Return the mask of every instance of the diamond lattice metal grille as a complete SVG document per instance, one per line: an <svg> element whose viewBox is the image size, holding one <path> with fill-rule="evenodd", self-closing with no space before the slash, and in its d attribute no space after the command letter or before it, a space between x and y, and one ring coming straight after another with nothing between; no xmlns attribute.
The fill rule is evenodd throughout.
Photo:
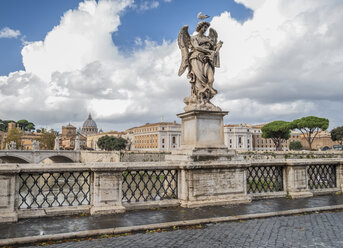
<svg viewBox="0 0 343 248"><path fill-rule="evenodd" d="M45 208L52 207L72 206L83 205L90 205L90 172L78 172L56 173L19 173L19 197L18 208L21 209Z"/></svg>
<svg viewBox="0 0 343 248"><path fill-rule="evenodd" d="M283 167L279 166L252 166L247 168L247 193L257 193L274 192L283 191Z"/></svg>
<svg viewBox="0 0 343 248"><path fill-rule="evenodd" d="M170 199L178 199L177 190L178 185L177 176L177 170L138 170L136 171L124 171L123 174L122 190L123 194L122 201L128 203L133 202L148 201L152 201Z"/></svg>
<svg viewBox="0 0 343 248"><path fill-rule="evenodd" d="M327 165L324 164L320 165L311 165L307 167L308 183L309 188L313 190L320 189L331 188L335 188L336 186L336 165Z"/></svg>

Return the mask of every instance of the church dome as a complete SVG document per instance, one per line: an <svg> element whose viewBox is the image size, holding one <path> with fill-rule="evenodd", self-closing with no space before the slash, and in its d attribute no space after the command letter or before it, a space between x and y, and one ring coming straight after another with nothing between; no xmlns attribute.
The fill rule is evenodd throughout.
<svg viewBox="0 0 343 248"><path fill-rule="evenodd" d="M89 114L89 116L87 120L83 123L82 131L82 135L83 134L87 136L89 135L98 133L97 125L96 123L92 118L91 114Z"/></svg>
<svg viewBox="0 0 343 248"><path fill-rule="evenodd" d="M97 128L97 124L96 123L92 118L91 114L89 114L89 116L87 120L83 123L83 128L88 127L93 127Z"/></svg>

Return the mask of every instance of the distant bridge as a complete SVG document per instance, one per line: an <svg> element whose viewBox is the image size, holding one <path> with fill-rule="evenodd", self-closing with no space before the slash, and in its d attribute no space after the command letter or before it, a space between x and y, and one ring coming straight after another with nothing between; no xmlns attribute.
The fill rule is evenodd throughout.
<svg viewBox="0 0 343 248"><path fill-rule="evenodd" d="M46 159L50 159L54 162L57 163L76 162L80 162L80 151L68 150L39 150L35 151L31 150L0 150L0 162L7 163L39 163Z"/></svg>

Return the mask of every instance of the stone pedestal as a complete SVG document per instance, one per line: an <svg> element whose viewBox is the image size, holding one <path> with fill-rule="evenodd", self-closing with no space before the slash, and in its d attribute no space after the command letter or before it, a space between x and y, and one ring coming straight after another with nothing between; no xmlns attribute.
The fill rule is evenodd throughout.
<svg viewBox="0 0 343 248"><path fill-rule="evenodd" d="M291 165L287 166L286 172L287 174L287 191L290 197L295 198L299 198L312 197L313 193L309 190L307 182L307 179L306 164L302 165Z"/></svg>
<svg viewBox="0 0 343 248"><path fill-rule="evenodd" d="M337 174L337 184L343 194L343 163L341 162L339 166L337 166L338 173Z"/></svg>
<svg viewBox="0 0 343 248"><path fill-rule="evenodd" d="M123 212L126 210L122 205L122 172L108 171L110 172L94 172L94 178L92 188L92 206L90 211L92 215L101 214L107 214Z"/></svg>
<svg viewBox="0 0 343 248"><path fill-rule="evenodd" d="M229 152L224 142L224 130L223 117L228 114L228 111L215 111L193 110L176 115L182 119L181 132L181 146L180 150L174 151L173 150L172 155L166 155L166 160L197 161L220 160L230 160L235 153L233 150Z"/></svg>
<svg viewBox="0 0 343 248"><path fill-rule="evenodd" d="M190 150L202 148L216 148L225 149L224 138L223 117L229 113L226 111L208 111L194 110L176 115L181 118L182 122L182 133L181 150Z"/></svg>
<svg viewBox="0 0 343 248"><path fill-rule="evenodd" d="M179 161L181 165L178 181L180 186L179 189L179 198L182 207L195 207L215 205L220 205L251 202L251 200L246 191L246 179L245 170L246 164L230 162L231 158L235 155L235 151L229 151L224 142L224 130L223 117L229 113L226 111L215 111L194 110L183 113L177 115L182 119L182 130L181 149L173 151L171 155L166 155L166 160Z"/></svg>
<svg viewBox="0 0 343 248"><path fill-rule="evenodd" d="M15 209L15 202L16 182L16 178L15 174L9 174L5 175L0 175L0 223L3 222L15 222L18 220L18 216Z"/></svg>

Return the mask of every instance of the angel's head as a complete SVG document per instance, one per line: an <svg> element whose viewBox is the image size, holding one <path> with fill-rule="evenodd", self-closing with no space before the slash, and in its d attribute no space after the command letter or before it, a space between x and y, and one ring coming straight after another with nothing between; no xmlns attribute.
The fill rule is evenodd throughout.
<svg viewBox="0 0 343 248"><path fill-rule="evenodd" d="M201 21L197 24L196 31L199 32L200 30L204 30L203 31L204 34L210 25L210 23L205 21Z"/></svg>

